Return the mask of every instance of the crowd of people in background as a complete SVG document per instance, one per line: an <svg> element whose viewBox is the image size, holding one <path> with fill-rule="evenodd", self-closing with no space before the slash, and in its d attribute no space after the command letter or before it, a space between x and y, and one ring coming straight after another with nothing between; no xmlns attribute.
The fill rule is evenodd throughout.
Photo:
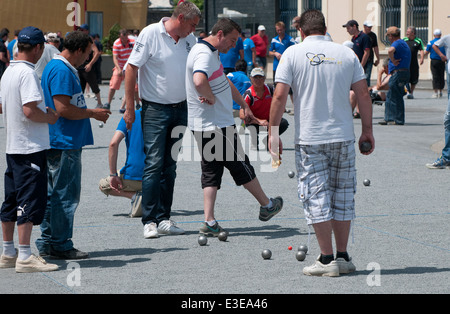
<svg viewBox="0 0 450 314"><path fill-rule="evenodd" d="M136 32L121 30L112 50L114 64L106 104L102 103L99 86L102 82L102 46L99 34L90 34L88 25L84 24L62 37L60 32L44 32L32 26L16 31L11 42L8 29L0 30L0 77L7 76L1 83L3 102L7 108L7 152L8 169L4 177L12 183L15 177L27 176L27 180L40 183L42 190L33 190L30 183L21 192L33 200L31 213L26 211L13 184L5 186L5 201L2 206L3 252L0 262L0 268L16 267L17 272L52 271L58 267L40 258L50 256L63 259L83 259L90 255L75 248L72 240L73 218L80 200L82 148L94 141L89 119L107 122L115 92L125 83L125 95L119 110L124 115L111 141L109 149L109 176L100 180L99 187L103 194L130 198L132 207L131 217L142 217L144 238L157 238L162 234L180 235L186 233L170 218L177 164L171 148L182 138L170 138L171 130L181 125L189 128L197 139L200 152L215 137L222 138L225 151L231 146L237 152L231 162L209 160L203 153L201 163L205 221L200 228L200 233L215 236L224 231L215 218L214 205L224 169L229 170L237 185L243 185L259 203L259 220L268 221L284 207L282 197L268 197L260 186L255 172L246 154L240 156L234 119L239 117L243 126L256 128L254 149L260 150L258 135L263 128L269 133L261 142L275 160L281 155L274 145L290 125L284 117L287 96L291 95L296 114L295 137L298 146L296 164L305 177L326 180L318 173L306 171L320 153L314 150L331 151L336 158L344 151L349 151L347 165L336 165L336 169L353 173L355 153L352 118L362 118L363 131L359 142L368 141L373 147L366 154L371 154L375 145L372 130L370 99L385 102L385 119L379 125L403 125L405 121L404 95L414 100L414 91L419 79L419 68L430 53L434 98L440 98L444 89L445 67L450 50L450 34L442 38L439 28L434 31L435 38L427 46L418 38L414 27L409 27L403 40L397 27L389 27L385 35L389 38L388 57L381 61L377 36L370 21L364 22L362 31L355 19L342 25L352 37L345 45L334 43L325 26L324 16L318 11L311 10L293 19L292 26L302 35L295 39L286 33L286 24L280 21L275 26L277 35L270 42L264 25L259 25L255 34L247 34L231 19L220 19L209 33L200 31L197 39L194 35L202 12L187 0L177 6L173 15ZM335 276L355 270L346 249L350 221L355 217L352 204L354 191L353 187L340 191L324 191L309 200L303 199L308 223L314 224L322 254L313 266L303 269L306 275ZM328 64L315 72L304 70L324 63L319 54L309 56L297 64L298 54L308 55L305 47L314 47L327 54L338 54L347 70L341 74ZM319 129L302 116L302 110L316 111L315 102L331 106L337 121L343 122L338 128L328 119ZM450 102L445 117L445 146L441 157L426 167L434 169L450 167ZM321 197L348 203L345 210L324 216L316 209ZM51 135L47 140L28 138L26 148L18 147L23 138L10 131L13 126ZM30 254L30 227L34 224L41 224L41 236L36 242L40 257ZM124 138L127 146L126 166L119 170L117 163L118 146ZM315 79L326 81L335 98L325 99L321 90L314 86ZM40 176L31 176L24 170L23 161L8 154L23 154ZM26 222L18 226L20 241L18 255L11 237L17 220ZM331 231L341 235L335 260L329 239ZM273 84L267 84L267 57L273 58ZM17 116L24 116L34 123L16 125L11 112ZM97 100L96 108L88 109L84 98L92 94ZM337 219L342 223L325 228L316 223ZM379 66L376 85L371 84L372 68ZM323 138L336 138L336 145L322 145ZM309 142L299 136L300 130L311 137ZM14 112L11 107L20 104L26 109ZM312 90L311 95L301 95L303 89ZM186 69L186 77L180 75L180 70ZM327 197L328 193L337 193L337 197ZM16 95L20 89L27 97ZM301 181L298 189L307 189ZM18 218L16 206L22 211ZM63 207L64 211L54 210Z"/></svg>

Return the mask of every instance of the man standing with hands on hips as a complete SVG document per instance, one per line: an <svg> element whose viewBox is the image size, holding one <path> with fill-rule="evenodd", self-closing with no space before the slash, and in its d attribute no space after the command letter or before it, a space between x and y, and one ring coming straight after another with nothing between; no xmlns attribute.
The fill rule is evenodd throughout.
<svg viewBox="0 0 450 314"><path fill-rule="evenodd" d="M201 18L201 11L190 1L179 2L170 18L163 18L160 22L148 26L142 30L129 57L125 72L126 111L123 117L129 130L135 118L134 99L135 84L137 73L139 80L139 95L142 100L142 123L144 142L144 149L146 156L144 172L142 180L142 218L145 238L156 238L161 234L183 235L185 231L176 226L174 222L170 219L176 173L176 166L177 152L173 152L173 146L182 139L184 132L172 138L172 131L177 127L187 125L187 108L185 83L186 63L189 52L196 43L196 39L193 33Z"/></svg>

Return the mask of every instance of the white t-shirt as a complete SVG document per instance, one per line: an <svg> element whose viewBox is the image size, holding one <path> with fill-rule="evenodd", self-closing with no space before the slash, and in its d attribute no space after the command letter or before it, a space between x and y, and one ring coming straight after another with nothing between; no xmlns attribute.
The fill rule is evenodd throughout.
<svg viewBox="0 0 450 314"><path fill-rule="evenodd" d="M352 110L349 99L349 94L352 84L365 79L364 71L358 59L352 50L342 45L327 40L325 36L309 36L300 44L291 46L284 52L277 69L275 81L279 83L284 83L291 86L294 94L295 122L295 144L313 145L354 140Z"/></svg>
<svg viewBox="0 0 450 314"><path fill-rule="evenodd" d="M192 33L185 38L180 38L177 43L166 31L164 24L169 18L163 18L159 23L155 23L148 26L143 29L135 43L133 50L128 60L129 64L139 67L138 81L140 98L144 100L164 104L174 104L186 100L185 80L186 62L187 57L191 49L196 43L196 38Z"/></svg>
<svg viewBox="0 0 450 314"><path fill-rule="evenodd" d="M186 78L186 88L188 108L188 125L191 130L196 131L209 131L213 130L217 127L222 128L234 125L232 92L228 80L223 71L223 66L220 60L218 51L211 45L205 41L199 40L198 44L194 46L190 53L187 61ZM216 101L214 105L202 104L199 100L199 95L194 85L193 76L196 72L204 73L207 77Z"/></svg>
<svg viewBox="0 0 450 314"><path fill-rule="evenodd" d="M49 129L47 123L37 123L32 121L25 116L23 110L23 105L32 102L38 102L38 108L46 113L46 107L44 102L44 98L41 86L33 64L25 61L11 61L10 65L5 72L1 81L1 94L4 122L7 134L6 149L6 154L30 154L45 150L50 148L49 137Z"/></svg>
<svg viewBox="0 0 450 314"><path fill-rule="evenodd" d="M450 60L450 35L446 35L439 40L435 42L435 45L440 48L443 47L445 47L446 54L447 58L449 58ZM447 64L447 72L450 73L450 66L448 61Z"/></svg>

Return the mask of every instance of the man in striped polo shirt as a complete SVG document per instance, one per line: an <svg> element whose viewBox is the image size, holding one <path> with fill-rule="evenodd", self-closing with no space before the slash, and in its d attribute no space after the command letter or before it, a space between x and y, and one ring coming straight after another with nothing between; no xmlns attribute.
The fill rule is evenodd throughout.
<svg viewBox="0 0 450 314"><path fill-rule="evenodd" d="M119 33L119 38L114 42L113 47L113 61L115 66L113 72L110 82L110 87L108 97L108 102L103 107L110 110L110 105L116 91L120 89L121 84L125 77L124 67L133 49L135 43L134 39L128 37L127 29L122 29ZM124 96L121 108L125 108L125 98Z"/></svg>

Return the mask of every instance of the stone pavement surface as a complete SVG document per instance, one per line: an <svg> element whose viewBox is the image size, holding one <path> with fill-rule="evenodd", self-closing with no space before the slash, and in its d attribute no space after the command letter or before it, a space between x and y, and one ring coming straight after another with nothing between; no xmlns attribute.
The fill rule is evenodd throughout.
<svg viewBox="0 0 450 314"><path fill-rule="evenodd" d="M277 171L270 171L270 158L266 152L249 151L249 134L241 136L264 189L271 198L280 195L284 198L284 207L280 214L265 224L258 220L259 205L244 188L236 186L227 171L217 198L216 217L230 234L226 243L210 237L206 246L197 244L198 230L203 219L203 198L200 183L200 162L195 159L196 145L188 134L183 142L183 160L179 161L172 217L187 234L179 236L162 236L157 239L144 239L140 218L128 218L131 203L125 199L104 196L98 189L98 180L108 174L108 144L121 117L119 110L123 87L112 104L113 113L102 129L97 121L91 121L96 144L83 149L82 199L75 216L74 241L76 248L90 253L90 259L75 261L51 261L61 266L59 271L48 273L16 274L13 269L0 269L0 293L101 294L117 293L180 294L218 294L259 294L348 293L378 294L395 293L448 293L450 277L450 233L448 229L450 218L450 170L429 170L424 165L439 157L443 136L443 118L448 99L432 99L430 90L417 90L415 100L406 100L406 126L381 126L376 123L383 119L384 107L374 106L374 131L376 142L375 152L369 156L357 155L357 174L358 182L356 198L357 218L354 222L348 249L357 268L355 273L337 278L323 278L309 277L302 274L303 267L311 265L320 252L313 232L306 261L296 261L295 252L299 244L308 244L308 230L301 205L297 197L296 180L288 177L288 171L295 171L293 138L294 128L293 116L285 114L291 126L282 137L284 144L283 163ZM1 175L5 170L5 142L4 123L0 120ZM37 253L34 242L40 233L39 227L35 227L32 234L32 251ZM261 251L269 248L273 254L271 260L262 260ZM355 132L358 138L361 130L360 120L354 120ZM120 166L124 161L125 143L121 144ZM108 85L101 86L101 95L106 98ZM4 195L3 178L0 182L0 198ZM370 179L371 185L367 187L362 184L364 179ZM95 101L88 98L88 106L94 108Z"/></svg>

